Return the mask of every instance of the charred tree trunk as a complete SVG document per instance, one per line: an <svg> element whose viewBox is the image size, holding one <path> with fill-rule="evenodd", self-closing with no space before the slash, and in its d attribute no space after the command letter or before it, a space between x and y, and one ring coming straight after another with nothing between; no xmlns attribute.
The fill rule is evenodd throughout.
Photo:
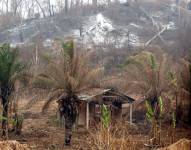
<svg viewBox="0 0 191 150"><path fill-rule="evenodd" d="M10 90L9 86L2 86L1 89L1 96L3 108L3 110L2 117L3 115L2 124L2 136L4 139L8 139L8 114L9 102Z"/></svg>
<svg viewBox="0 0 191 150"><path fill-rule="evenodd" d="M190 77L188 78L190 78L189 83L189 94L190 92L189 99L190 97L189 102L189 107L188 118L189 118L188 122L191 126L191 116L190 118L191 114L191 63L189 66L189 73ZM191 2L188 4L190 4L190 8L191 6ZM191 8L189 9L191 10Z"/></svg>
<svg viewBox="0 0 191 150"><path fill-rule="evenodd" d="M8 102L9 104L8 99L4 98L2 98L3 112L2 117L3 115L2 126L2 135L4 139L8 139L8 119L7 121L8 117Z"/></svg>
<svg viewBox="0 0 191 150"><path fill-rule="evenodd" d="M189 113L188 118L189 116L189 121L188 119L190 126L191 124L191 98L190 100Z"/></svg>
<svg viewBox="0 0 191 150"><path fill-rule="evenodd" d="M68 117L65 117L65 145L69 146L71 142L72 134L72 130L74 122L72 121L70 116L66 116Z"/></svg>
<svg viewBox="0 0 191 150"><path fill-rule="evenodd" d="M14 86L10 84L4 84L6 85L2 85L1 88L1 96L3 108L3 112L2 117L3 115L2 126L2 136L6 141L8 138L8 121L9 105L9 98L11 94L14 89Z"/></svg>
<svg viewBox="0 0 191 150"><path fill-rule="evenodd" d="M61 118L64 116L65 122L64 120L65 124L65 145L69 146L71 142L72 134L72 130L73 126L75 123L77 116L77 96L67 96L69 95L62 97L59 101L59 110Z"/></svg>
<svg viewBox="0 0 191 150"><path fill-rule="evenodd" d="M158 98L159 97L155 96L150 98L149 97L151 105L153 109L154 110L158 104Z"/></svg>

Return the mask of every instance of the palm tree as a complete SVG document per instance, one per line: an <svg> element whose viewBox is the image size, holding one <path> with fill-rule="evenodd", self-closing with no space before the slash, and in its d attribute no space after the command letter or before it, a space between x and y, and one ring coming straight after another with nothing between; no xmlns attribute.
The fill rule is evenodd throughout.
<svg viewBox="0 0 191 150"><path fill-rule="evenodd" d="M129 57L125 64L126 71L125 76L127 80L130 79L134 79L129 82L130 84L128 85L133 85L133 86L144 94L145 99L149 100L152 106L154 107L157 102L158 104L158 99L165 90L165 92L168 90L171 83L169 81L169 66L168 66L166 54L163 54L162 57L157 58L157 57L150 52L145 51L133 56Z"/></svg>
<svg viewBox="0 0 191 150"><path fill-rule="evenodd" d="M46 60L48 60L48 64L44 72L38 75L35 80L34 85L41 88L49 90L49 97L45 104L44 103L43 111L46 111L51 102L56 99L59 99L58 103L58 107L60 114L65 120L65 145L70 145L70 142L72 134L72 127L75 123L78 112L78 104L79 100L77 94L82 91L93 87L98 86L98 76L100 73L101 69L97 67L94 69L89 65L88 58L88 53L82 53L78 51L75 51L74 46L74 42L71 40L63 44L63 48L60 52L58 56L52 57L46 57Z"/></svg>
<svg viewBox="0 0 191 150"><path fill-rule="evenodd" d="M19 56L18 49L11 49L9 44L2 44L4 45L0 46L0 97L2 101L3 108L2 121L2 127L3 131L2 134L5 139L9 138L8 137L8 111L9 107L10 97L14 90L14 85L16 80L20 78L26 66L26 65L19 60L18 57Z"/></svg>

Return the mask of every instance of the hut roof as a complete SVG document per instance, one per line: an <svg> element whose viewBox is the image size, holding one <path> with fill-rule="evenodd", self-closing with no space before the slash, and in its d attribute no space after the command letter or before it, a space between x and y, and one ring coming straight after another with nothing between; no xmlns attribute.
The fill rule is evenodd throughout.
<svg viewBox="0 0 191 150"><path fill-rule="evenodd" d="M134 99L127 95L123 93L118 91L119 90L113 89L109 89L93 88L95 89L91 89L79 94L78 97L80 100L85 101L96 101L96 98L101 96L109 98L110 96L110 98L113 97L117 97L121 99L119 100L123 103L131 103L135 101Z"/></svg>
<svg viewBox="0 0 191 150"><path fill-rule="evenodd" d="M78 97L80 100L87 101L91 101L91 99L104 94L106 92L110 91L110 89L106 89L96 88L92 88L94 89L87 90L79 94Z"/></svg>

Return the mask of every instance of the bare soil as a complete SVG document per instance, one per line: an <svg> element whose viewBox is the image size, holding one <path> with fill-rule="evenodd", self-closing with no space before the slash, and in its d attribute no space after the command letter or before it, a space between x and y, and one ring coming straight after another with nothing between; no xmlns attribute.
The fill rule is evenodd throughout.
<svg viewBox="0 0 191 150"><path fill-rule="evenodd" d="M70 147L66 147L63 145L64 141L64 128L59 127L56 116L56 103L52 104L50 110L46 114L42 114L41 111L44 101L40 101L33 106L29 109L24 109L25 104L26 106L26 101L22 100L19 105L21 112L24 113L25 118L23 126L22 134L17 136L10 132L9 136L10 140L16 140L22 144L27 144L31 150L37 150L89 150L93 149L91 144L92 138L96 132L93 128L87 131L85 128L80 128L76 131L73 132L72 143ZM149 149L149 147L146 147L145 144L149 143L149 137L148 132L145 132L147 127L142 124L138 124L134 126L123 126L126 130L125 135L127 140L129 144L129 149ZM191 128L187 126L181 127L176 128L175 142L183 138L191 139ZM167 146L171 144L171 140L170 127L166 126L163 128L162 139L163 146ZM116 138L120 137L116 133Z"/></svg>

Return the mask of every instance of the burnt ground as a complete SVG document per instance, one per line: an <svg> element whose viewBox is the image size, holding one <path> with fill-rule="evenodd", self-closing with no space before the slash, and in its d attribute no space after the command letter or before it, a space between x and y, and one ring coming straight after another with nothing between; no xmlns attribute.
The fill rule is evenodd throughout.
<svg viewBox="0 0 191 150"><path fill-rule="evenodd" d="M72 145L69 147L63 147L64 137L64 128L60 127L56 117L56 104L53 104L50 109L46 114L41 114L41 109L44 102L40 101L33 106L27 110L22 107L27 103L22 101L20 105L21 109L21 112L25 114L25 119L24 121L22 134L18 136L11 134L9 136L11 140L16 140L20 142L28 145L33 150L61 150L65 149L71 150L69 149L76 150L82 150L97 149L93 147L91 142L94 135L96 135L96 131L95 128L91 128L88 132L85 128L80 128L76 131L74 131L72 141ZM120 140L120 135L122 130L125 131L125 139L129 141L130 145L129 144L129 149L149 149L143 145L149 143L149 133L147 128L144 124L137 121L136 125L130 126L126 124L123 124L122 127L118 126L118 132L115 133L115 138ZM186 126L182 127L178 127L176 130L175 141L182 138L186 138L191 139L191 128ZM170 127L164 125L162 135L162 141L165 146L171 144L171 140ZM122 129L120 130L120 128L124 128Z"/></svg>

